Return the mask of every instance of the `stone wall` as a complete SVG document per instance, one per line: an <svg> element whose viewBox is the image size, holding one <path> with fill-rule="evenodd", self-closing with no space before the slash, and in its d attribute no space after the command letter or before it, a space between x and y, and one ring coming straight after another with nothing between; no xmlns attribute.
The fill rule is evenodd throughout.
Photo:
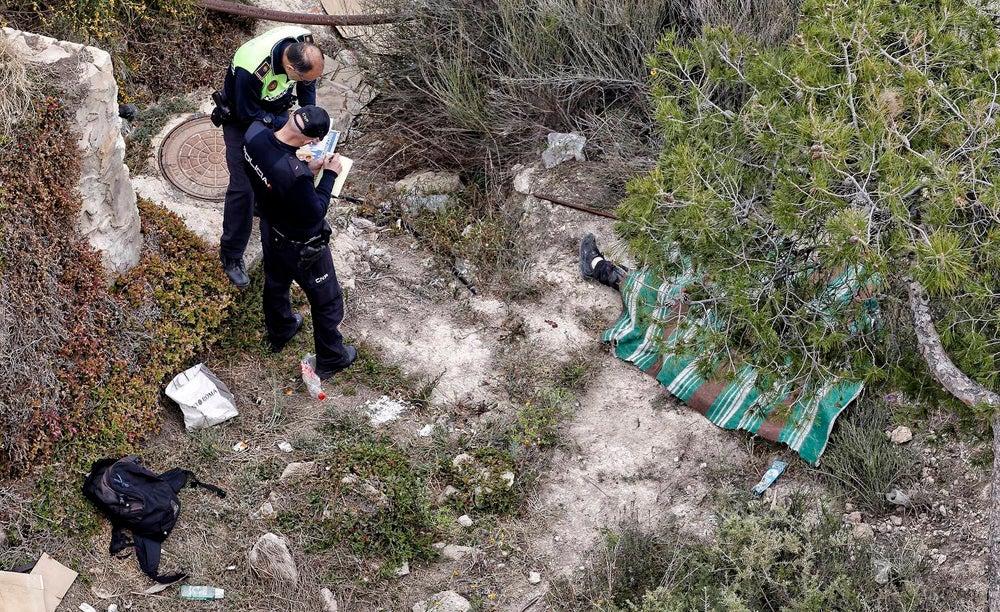
<svg viewBox="0 0 1000 612"><path fill-rule="evenodd" d="M110 54L99 49L2 27L0 34L29 63L44 66L46 72L69 80L57 86L75 94L67 103L75 114L81 154L82 172L79 187L83 202L78 227L93 247L101 252L104 266L113 276L126 271L139 261L141 242L141 230L135 192L130 181L128 168L124 163L125 144L121 134L121 121L118 115L117 89Z"/></svg>

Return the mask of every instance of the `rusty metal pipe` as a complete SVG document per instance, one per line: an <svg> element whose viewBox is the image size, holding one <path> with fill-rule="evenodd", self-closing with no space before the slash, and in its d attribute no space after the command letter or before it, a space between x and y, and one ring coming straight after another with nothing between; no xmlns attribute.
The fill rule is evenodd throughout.
<svg viewBox="0 0 1000 612"><path fill-rule="evenodd" d="M223 13L265 20L307 25L346 26L359 26L385 24L403 21L409 18L404 14L345 15L330 15L306 14L265 9L241 4L225 0L199 0L198 4L203 8Z"/></svg>
<svg viewBox="0 0 1000 612"><path fill-rule="evenodd" d="M584 205L576 204L554 196L542 193L533 193L533 197L540 199L559 205L595 215L606 217L612 219L618 219L618 216L614 213L585 206Z"/></svg>

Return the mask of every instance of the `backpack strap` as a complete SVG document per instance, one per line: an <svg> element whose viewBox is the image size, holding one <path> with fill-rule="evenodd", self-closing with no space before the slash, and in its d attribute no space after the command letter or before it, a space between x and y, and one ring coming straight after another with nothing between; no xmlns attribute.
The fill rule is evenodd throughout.
<svg viewBox="0 0 1000 612"><path fill-rule="evenodd" d="M121 558L126 558L126 556L119 556L118 553L127 548L134 546L134 541L125 534L122 527L112 523L112 528L111 539L109 547L109 553L113 556Z"/></svg>
<svg viewBox="0 0 1000 612"><path fill-rule="evenodd" d="M191 487L201 487L211 491L221 498L226 498L226 492L217 486L199 481L193 472L184 469L185 476L186 475Z"/></svg>
<svg viewBox="0 0 1000 612"><path fill-rule="evenodd" d="M134 535L136 554L139 565L142 570L148 577L161 584L168 584L187 577L187 573L181 572L177 572L169 574L159 574L158 572L161 556L161 543L144 537Z"/></svg>

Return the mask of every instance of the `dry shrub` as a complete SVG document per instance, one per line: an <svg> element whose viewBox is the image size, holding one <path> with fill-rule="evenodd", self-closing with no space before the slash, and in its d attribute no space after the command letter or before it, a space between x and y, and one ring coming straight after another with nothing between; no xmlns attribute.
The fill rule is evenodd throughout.
<svg viewBox="0 0 1000 612"><path fill-rule="evenodd" d="M432 164L471 172L503 170L522 155L542 145L541 137L548 131L581 131L589 137L589 157L635 161L642 168L658 151L648 98L646 58L666 28L675 28L695 36L704 24L727 25L740 32L775 40L787 35L793 22L797 0L769 0L762 2L715 0L612 0L600 3L581 3L568 0L492 0L429 0L408 6L412 19L378 31L373 56L365 61L365 69L382 94L370 107L376 126L384 129L390 149L405 153L394 158L400 172L417 165ZM398 0L369 0L370 11L392 13L401 9ZM626 164L615 169L626 173L635 165Z"/></svg>
<svg viewBox="0 0 1000 612"><path fill-rule="evenodd" d="M227 285L211 248L185 228L179 218L140 200L144 234L148 241L139 264L110 287L99 256L76 229L82 201L76 187L79 177L79 152L63 101L50 95L35 100L28 120L22 122L10 147L0 149L0 436L0 471L17 471L62 449L61 458L84 461L108 454L123 453L158 427L160 391L165 380L184 367L217 333L230 303Z"/></svg>
<svg viewBox="0 0 1000 612"><path fill-rule="evenodd" d="M684 16L684 21L695 33L706 25L720 27L727 27L739 34L751 37L766 43L780 42L790 36L796 21L796 15L802 0L671 0L670 4L674 11Z"/></svg>
<svg viewBox="0 0 1000 612"><path fill-rule="evenodd" d="M398 139L395 145L407 148L404 163L427 163L471 171L503 169L517 154L536 147L545 131L571 131L581 128L580 119L587 113L615 107L630 118L647 116L645 54L651 50L661 30L677 18L670 8L652 0L613 0L607 3L577 3L561 0L539 3L526 0L499 0L487 4L471 0L430 0L413 7L413 19L383 31L377 54L365 65L369 76L377 82L381 95L371 109L377 124ZM374 0L372 10L392 12L391 1Z"/></svg>
<svg viewBox="0 0 1000 612"><path fill-rule="evenodd" d="M6 147L12 139L16 126L25 119L30 111L31 91L31 80L25 65L25 61L9 43L0 38L0 147Z"/></svg>
<svg viewBox="0 0 1000 612"><path fill-rule="evenodd" d="M253 21L201 9L195 0L159 0L152 2L137 0L98 1L94 0L35 0L27 3L0 3L0 22L13 28L98 47L111 54L122 101L151 102L165 95L177 95L178 83L203 85L220 86L224 71L234 51L247 36ZM21 9L18 4L29 5Z"/></svg>
<svg viewBox="0 0 1000 612"><path fill-rule="evenodd" d="M55 99L47 98L39 101L22 122L9 146L0 150L0 365L0 429L3 433L1 463L22 464L31 459L38 449L61 435L62 424L56 413L60 398L59 373L66 363L57 357L65 339L73 333L73 323L66 314L73 310L75 296L62 288L64 274L76 266L85 267L91 264L72 224L80 205L74 186L79 170L75 140L66 136L62 110ZM100 266L94 273L100 279Z"/></svg>

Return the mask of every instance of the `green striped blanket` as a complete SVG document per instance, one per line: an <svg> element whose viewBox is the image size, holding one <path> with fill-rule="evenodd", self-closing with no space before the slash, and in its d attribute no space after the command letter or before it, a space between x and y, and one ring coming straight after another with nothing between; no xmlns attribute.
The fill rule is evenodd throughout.
<svg viewBox="0 0 1000 612"><path fill-rule="evenodd" d="M806 461L815 465L827 444L830 432L838 415L863 390L863 383L840 380L827 380L814 392L799 390L778 395L761 393L756 385L757 371L746 364L726 381L706 380L697 372L694 356L677 354L673 350L682 334L688 334L710 322L687 320L678 300L691 279L683 274L662 281L648 271L630 273L622 283L623 314L617 323L604 333L603 340L611 343L615 354L653 376L675 396L722 428L746 430L770 440L787 444ZM843 275L829 284L832 292L849 292L853 279Z"/></svg>

